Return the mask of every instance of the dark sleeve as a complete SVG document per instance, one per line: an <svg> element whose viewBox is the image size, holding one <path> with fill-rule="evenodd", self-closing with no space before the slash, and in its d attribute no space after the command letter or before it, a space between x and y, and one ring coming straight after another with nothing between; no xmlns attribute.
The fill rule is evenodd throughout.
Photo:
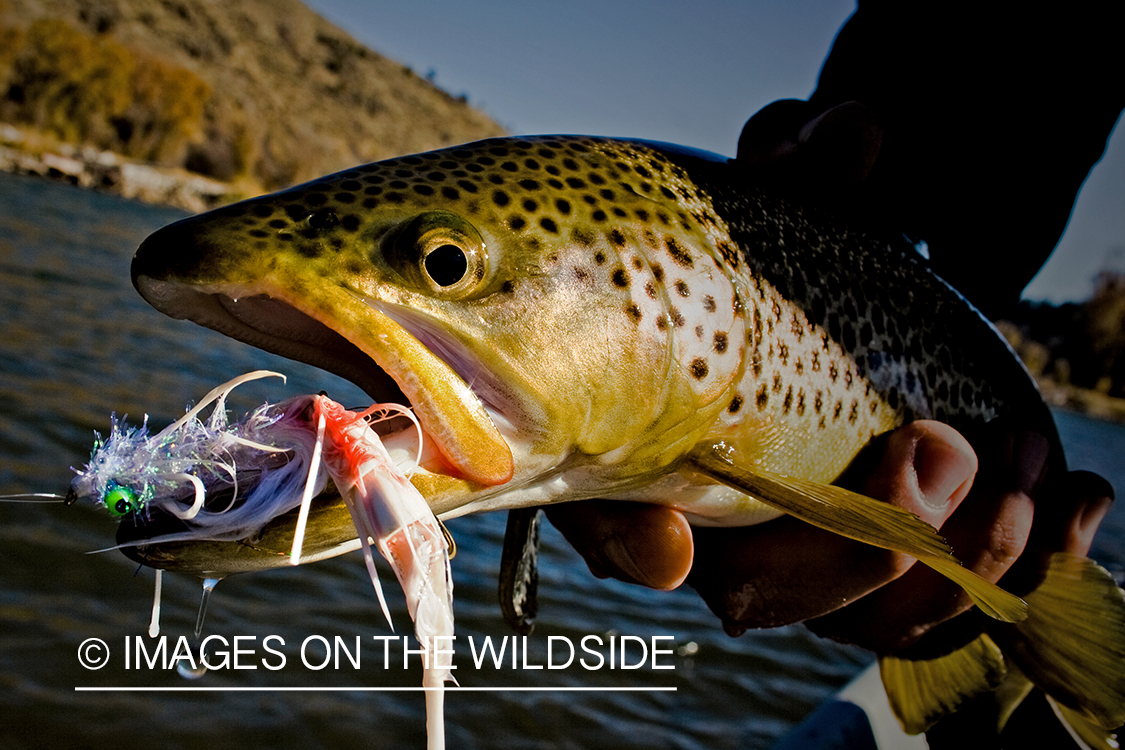
<svg viewBox="0 0 1125 750"><path fill-rule="evenodd" d="M1101 154L1125 101L1125 60L1122 56L1122 5L1118 2L1072 2L1044 5L950 2L902 2L898 0L864 0L838 35L809 103L812 111L824 111L849 100L858 100L874 110L883 129L882 146L868 178L855 189L854 206L862 215L928 243L934 269L990 315L1004 312L1049 256L1065 228L1081 184Z"/></svg>

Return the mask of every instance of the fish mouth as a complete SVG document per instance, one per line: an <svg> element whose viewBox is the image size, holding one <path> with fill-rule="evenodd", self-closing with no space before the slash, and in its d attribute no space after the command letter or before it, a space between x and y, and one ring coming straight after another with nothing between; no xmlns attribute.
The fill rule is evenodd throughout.
<svg viewBox="0 0 1125 750"><path fill-rule="evenodd" d="M141 296L160 311L175 318L186 319L261 349L323 369L351 381L379 403L393 402L411 407L421 424L429 450L414 459L421 470L412 479L427 498L459 489L479 489L508 483L515 471L511 449L496 424L505 425L498 397L485 368L459 342L416 314L373 302L342 287L318 291L314 301L294 290L262 284L195 286L138 274L133 281ZM388 447L417 443L410 428L381 434Z"/></svg>

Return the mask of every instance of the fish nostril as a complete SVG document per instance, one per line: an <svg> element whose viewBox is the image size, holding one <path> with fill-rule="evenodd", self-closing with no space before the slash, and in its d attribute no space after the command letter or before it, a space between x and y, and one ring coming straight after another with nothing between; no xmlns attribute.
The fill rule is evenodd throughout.
<svg viewBox="0 0 1125 750"><path fill-rule="evenodd" d="M313 213L306 217L305 222L309 228L317 230L329 229L336 226L340 223L338 216L333 211L325 209Z"/></svg>

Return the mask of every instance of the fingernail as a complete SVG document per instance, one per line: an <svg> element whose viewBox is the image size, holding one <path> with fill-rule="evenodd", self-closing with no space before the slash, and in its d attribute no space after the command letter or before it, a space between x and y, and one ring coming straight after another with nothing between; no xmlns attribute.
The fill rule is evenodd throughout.
<svg viewBox="0 0 1125 750"><path fill-rule="evenodd" d="M622 538L617 535L611 535L602 542L602 552L607 561L616 567L622 575L616 575L616 577L645 585L652 586L644 572L637 565Z"/></svg>
<svg viewBox="0 0 1125 750"><path fill-rule="evenodd" d="M952 444L945 440L926 435L920 439L915 449L913 464L919 489L926 504L936 510L941 510L947 507L958 490L975 475L977 464L976 458L966 442L964 447Z"/></svg>

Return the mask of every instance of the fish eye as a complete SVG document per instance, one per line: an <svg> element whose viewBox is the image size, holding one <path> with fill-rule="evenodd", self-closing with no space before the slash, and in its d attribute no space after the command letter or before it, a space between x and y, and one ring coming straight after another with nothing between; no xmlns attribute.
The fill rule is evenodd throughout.
<svg viewBox="0 0 1125 750"><path fill-rule="evenodd" d="M103 502L110 514L116 518L121 518L134 513L137 509L137 494L135 490L126 486L111 484L104 495Z"/></svg>
<svg viewBox="0 0 1125 750"><path fill-rule="evenodd" d="M443 244L428 253L423 260L426 272L435 283L442 287L449 287L454 285L462 279L468 271L468 261L463 250L458 246L451 244Z"/></svg>
<svg viewBox="0 0 1125 750"><path fill-rule="evenodd" d="M445 299L463 299L479 291L484 286L488 273L488 256L481 236L471 224L452 212L438 210L425 212L415 217L393 233L384 247L385 257L407 281L424 293Z"/></svg>

